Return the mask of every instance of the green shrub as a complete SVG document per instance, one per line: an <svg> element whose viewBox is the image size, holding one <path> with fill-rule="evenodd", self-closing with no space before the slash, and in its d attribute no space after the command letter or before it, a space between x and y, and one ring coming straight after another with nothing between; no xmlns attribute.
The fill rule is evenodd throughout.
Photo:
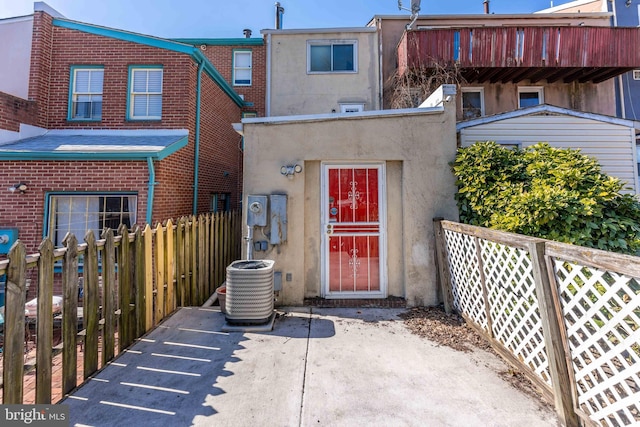
<svg viewBox="0 0 640 427"><path fill-rule="evenodd" d="M512 149L503 147L493 142L481 142L459 150L452 169L457 178L458 192L456 196L461 222L610 251L636 254L640 249L640 204L634 195L620 193L624 186L623 181L603 174L597 160L581 154L579 150L554 148L542 143L523 149Z"/></svg>

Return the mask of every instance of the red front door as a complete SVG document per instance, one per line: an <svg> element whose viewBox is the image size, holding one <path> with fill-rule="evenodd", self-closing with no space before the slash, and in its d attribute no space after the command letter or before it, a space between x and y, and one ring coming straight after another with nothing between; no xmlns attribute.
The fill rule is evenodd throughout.
<svg viewBox="0 0 640 427"><path fill-rule="evenodd" d="M323 289L325 297L384 297L386 291L383 278L384 264L383 250L384 234L384 215L383 194L384 172L383 165L324 165L323 178L324 284Z"/></svg>

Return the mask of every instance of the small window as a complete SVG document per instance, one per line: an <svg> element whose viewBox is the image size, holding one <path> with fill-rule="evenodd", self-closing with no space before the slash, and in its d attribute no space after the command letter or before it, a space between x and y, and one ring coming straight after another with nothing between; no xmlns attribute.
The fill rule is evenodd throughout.
<svg viewBox="0 0 640 427"><path fill-rule="evenodd" d="M48 225L48 234L55 246L63 246L62 241L68 232L73 233L82 242L87 230L93 230L98 239L102 230L109 228L117 230L120 224L124 224L129 228L136 223L137 195L106 194L102 195L90 194L60 194L49 196Z"/></svg>
<svg viewBox="0 0 640 427"><path fill-rule="evenodd" d="M245 111L247 112L242 112L242 118L256 118L258 117L258 113L254 111Z"/></svg>
<svg viewBox="0 0 640 427"><path fill-rule="evenodd" d="M364 104L359 103L355 104L356 103L352 104L340 104L340 112L343 113L355 113L364 111Z"/></svg>
<svg viewBox="0 0 640 427"><path fill-rule="evenodd" d="M633 79L636 80L640 80L640 70L633 70Z"/></svg>
<svg viewBox="0 0 640 427"><path fill-rule="evenodd" d="M462 98L462 119L465 120L481 117L485 115L484 108L484 88L461 88Z"/></svg>
<svg viewBox="0 0 640 427"><path fill-rule="evenodd" d="M163 71L161 68L142 68L130 67L130 80L129 85L130 89L129 96L129 119L160 120L162 115L162 93Z"/></svg>
<svg viewBox="0 0 640 427"><path fill-rule="evenodd" d="M545 103L544 102L543 91L543 87L518 87L518 102L519 108L525 108Z"/></svg>
<svg viewBox="0 0 640 427"><path fill-rule="evenodd" d="M230 205L231 197L230 193L215 193L211 195L211 212L226 212L230 210Z"/></svg>
<svg viewBox="0 0 640 427"><path fill-rule="evenodd" d="M102 110L102 99L103 89L104 71L102 67L72 67L71 71L70 98L69 112L68 116L69 120L101 120Z"/></svg>
<svg viewBox="0 0 640 427"><path fill-rule="evenodd" d="M347 72L357 72L357 46L355 41L339 41L335 42L321 41L308 41L308 73Z"/></svg>
<svg viewBox="0 0 640 427"><path fill-rule="evenodd" d="M252 82L252 51L234 51L233 62L233 86L251 86Z"/></svg>

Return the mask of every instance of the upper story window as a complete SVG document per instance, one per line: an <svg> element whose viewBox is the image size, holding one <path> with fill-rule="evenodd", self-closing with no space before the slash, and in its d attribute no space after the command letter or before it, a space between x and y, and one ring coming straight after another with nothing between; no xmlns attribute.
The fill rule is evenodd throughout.
<svg viewBox="0 0 640 427"><path fill-rule="evenodd" d="M518 87L518 108L525 108L545 103L544 102L544 92L543 87L532 87L525 86L521 87Z"/></svg>
<svg viewBox="0 0 640 427"><path fill-rule="evenodd" d="M104 228L110 228L116 231L120 224L124 224L129 228L136 223L136 214L137 196L133 194L84 194L65 193L49 195L47 224L48 228L48 234L55 246L63 246L62 242L67 232L73 233L79 241L83 241L85 235L88 230L94 231L97 239Z"/></svg>
<svg viewBox="0 0 640 427"><path fill-rule="evenodd" d="M318 41L308 41L307 57L308 73L353 73L357 72L357 41L336 41L320 40Z"/></svg>
<svg viewBox="0 0 640 427"><path fill-rule="evenodd" d="M481 117L485 115L484 106L484 88L465 87L461 89L462 103L462 119L465 120Z"/></svg>
<svg viewBox="0 0 640 427"><path fill-rule="evenodd" d="M103 90L104 70L102 66L72 66L71 71L70 98L68 116L68 120L101 120L102 110L102 98Z"/></svg>
<svg viewBox="0 0 640 427"><path fill-rule="evenodd" d="M640 70L633 70L633 79L636 80L640 80Z"/></svg>
<svg viewBox="0 0 640 427"><path fill-rule="evenodd" d="M252 52L245 50L235 50L233 53L233 86L251 86L252 82Z"/></svg>
<svg viewBox="0 0 640 427"><path fill-rule="evenodd" d="M163 70L161 66L132 66L129 70L129 87L128 110L128 119L159 120L162 115L162 94Z"/></svg>

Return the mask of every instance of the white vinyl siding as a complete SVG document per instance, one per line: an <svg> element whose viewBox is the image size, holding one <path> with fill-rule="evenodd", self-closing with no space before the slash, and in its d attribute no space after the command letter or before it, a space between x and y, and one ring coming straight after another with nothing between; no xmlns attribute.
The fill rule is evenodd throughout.
<svg viewBox="0 0 640 427"><path fill-rule="evenodd" d="M552 147L580 149L583 154L596 158L599 162L604 173L617 177L626 182L633 192L638 192L637 177L635 134L634 129L625 126L583 118L568 116L539 116L533 115L505 119L460 129L460 140L461 146L466 147L478 141L494 141L498 143L504 142L508 144L520 143L522 149L540 142L548 142Z"/></svg>
<svg viewBox="0 0 640 427"><path fill-rule="evenodd" d="M134 119L143 119L156 120L161 119L162 113L162 90L163 70L154 68L132 68L131 72L129 108L129 118Z"/></svg>

